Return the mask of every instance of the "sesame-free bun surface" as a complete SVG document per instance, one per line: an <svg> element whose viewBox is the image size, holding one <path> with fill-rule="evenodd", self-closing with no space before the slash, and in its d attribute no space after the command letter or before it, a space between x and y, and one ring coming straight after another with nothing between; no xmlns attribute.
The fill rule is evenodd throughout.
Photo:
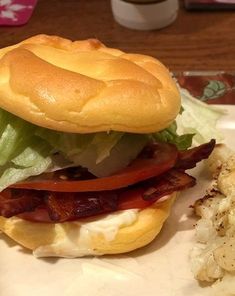
<svg viewBox="0 0 235 296"><path fill-rule="evenodd" d="M94 39L73 42L56 36L38 35L15 45L0 50L0 107L30 122L43 127L61 131L79 133L87 133L112 130L128 132L149 133L161 130L168 126L176 117L180 108L180 96L174 81L166 68L157 60L148 56L137 54L127 54L119 50L106 47L100 42Z"/></svg>
<svg viewBox="0 0 235 296"><path fill-rule="evenodd" d="M35 255L41 257L49 257L53 256L58 257L76 257L74 249L81 248L79 256L93 255L116 254L128 252L144 246L151 242L157 235L161 229L170 212L170 210L177 193L173 193L169 198L152 206L138 212L137 214L137 218L131 225L120 227L115 236L112 240L107 239L102 233L90 232L85 242L86 249L84 251L84 243L81 245L81 239L79 236L79 224L75 222L69 222L53 224L54 223L37 223L24 220L17 217L8 218L0 217L0 230L24 247L33 250ZM74 243L70 249L70 245L61 244L66 238L67 238ZM60 248L54 248L55 245L60 245ZM38 251L44 249L44 253Z"/></svg>

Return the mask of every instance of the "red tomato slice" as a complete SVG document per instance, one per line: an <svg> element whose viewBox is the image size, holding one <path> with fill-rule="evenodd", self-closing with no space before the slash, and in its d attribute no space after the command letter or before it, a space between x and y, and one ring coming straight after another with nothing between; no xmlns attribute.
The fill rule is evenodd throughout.
<svg viewBox="0 0 235 296"><path fill-rule="evenodd" d="M162 143L155 147L154 157L150 158L141 158L137 159L131 163L128 167L115 174L111 176L101 178L97 178L89 180L79 180L73 181L57 179L53 180L42 180L43 175L40 176L40 180L28 181L23 182L12 185L11 188L23 188L28 189L43 190L63 192L76 192L99 191L112 190L129 186L141 181L146 180L153 177L161 174L172 168L175 164L178 156L178 152L174 145Z"/></svg>
<svg viewBox="0 0 235 296"><path fill-rule="evenodd" d="M119 204L118 206L118 210L137 209L142 209L147 207L151 205L155 201L147 201L143 199L143 195L146 190L146 188L135 188L137 189L128 190L120 194Z"/></svg>

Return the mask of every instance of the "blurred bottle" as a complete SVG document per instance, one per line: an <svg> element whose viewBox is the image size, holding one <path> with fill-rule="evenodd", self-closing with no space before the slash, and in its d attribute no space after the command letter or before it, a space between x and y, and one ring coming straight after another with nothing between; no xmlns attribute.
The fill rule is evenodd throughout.
<svg viewBox="0 0 235 296"><path fill-rule="evenodd" d="M167 26L171 24L177 18L178 10L178 0L111 0L111 5L113 14L116 21L120 24L124 26L132 29L143 30L150 30L159 29Z"/></svg>

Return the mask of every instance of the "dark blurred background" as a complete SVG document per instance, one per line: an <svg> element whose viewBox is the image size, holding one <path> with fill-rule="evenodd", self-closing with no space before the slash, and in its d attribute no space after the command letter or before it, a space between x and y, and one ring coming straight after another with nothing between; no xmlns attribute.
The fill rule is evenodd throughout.
<svg viewBox="0 0 235 296"><path fill-rule="evenodd" d="M0 46L3 47L20 41L30 36L41 33L58 35L75 40L78 39L97 38L107 45L112 47L116 47L126 51L148 54L158 58L169 67L172 71L193 70L223 70L230 71L235 70L235 15L233 11L189 11L185 10L183 2L180 0L180 9L178 17L176 21L168 27L155 31L138 31L125 28L116 23L112 14L109 0L39 0L32 16L26 25L18 27L0 27Z"/></svg>

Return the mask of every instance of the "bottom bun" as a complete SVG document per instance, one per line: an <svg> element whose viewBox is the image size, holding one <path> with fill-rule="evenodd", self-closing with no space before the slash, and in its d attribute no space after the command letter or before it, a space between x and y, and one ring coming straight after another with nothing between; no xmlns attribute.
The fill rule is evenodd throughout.
<svg viewBox="0 0 235 296"><path fill-rule="evenodd" d="M152 241L160 231L165 221L169 215L171 207L176 197L177 193L173 193L161 202L157 202L150 207L142 210L128 210L112 213L108 215L104 215L99 217L61 223L44 223L32 222L16 217L8 218L0 217L0 230L21 245L32 250L36 257L65 257L70 258L91 255L117 254L131 251L137 249L146 245Z"/></svg>

